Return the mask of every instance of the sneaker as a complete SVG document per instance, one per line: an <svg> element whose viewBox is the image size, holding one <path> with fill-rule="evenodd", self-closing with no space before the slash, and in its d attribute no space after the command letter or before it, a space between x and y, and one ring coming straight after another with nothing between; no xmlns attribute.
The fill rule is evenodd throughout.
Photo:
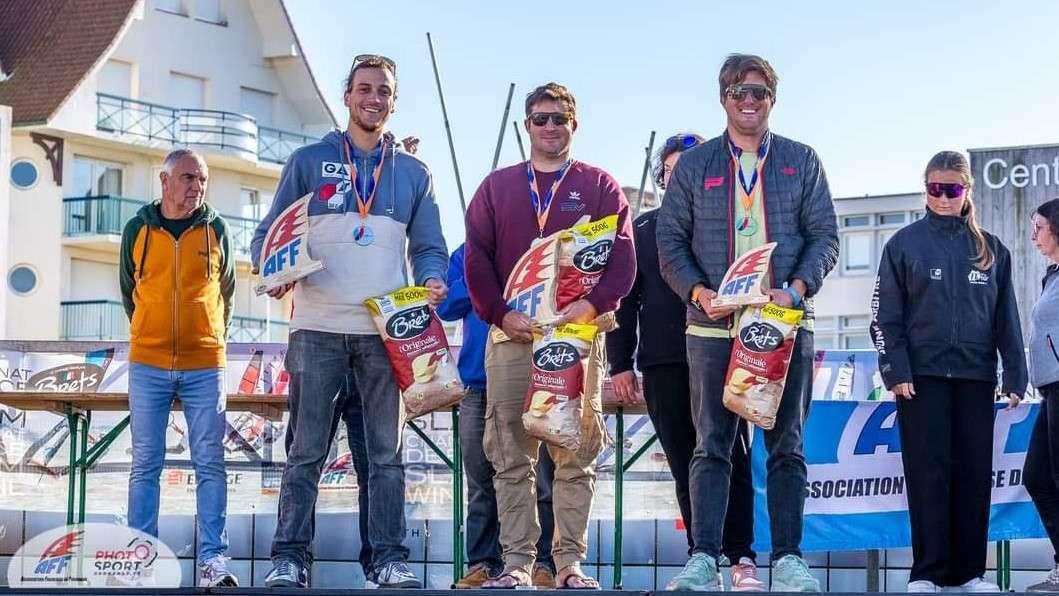
<svg viewBox="0 0 1059 596"><path fill-rule="evenodd" d="M821 588L818 580L811 575L808 565L801 557L789 553L773 563L772 568L772 583L771 592L820 592Z"/></svg>
<svg viewBox="0 0 1059 596"><path fill-rule="evenodd" d="M219 554L204 561L199 565L198 572L198 587L238 587L238 579L227 569L227 559Z"/></svg>
<svg viewBox="0 0 1059 596"><path fill-rule="evenodd" d="M1043 582L1028 586L1025 592L1059 592L1059 565L1055 565Z"/></svg>
<svg viewBox="0 0 1059 596"><path fill-rule="evenodd" d="M682 571L666 583L666 590L675 590L684 591L694 590L699 591L720 591L724 588L719 581L716 558L702 552L693 554L684 567Z"/></svg>
<svg viewBox="0 0 1059 596"><path fill-rule="evenodd" d="M365 573L364 589L379 589L377 573L373 568Z"/></svg>
<svg viewBox="0 0 1059 596"><path fill-rule="evenodd" d="M488 579L497 575L492 572L485 562L481 562L471 566L465 575L451 585L453 589L477 589Z"/></svg>
<svg viewBox="0 0 1059 596"><path fill-rule="evenodd" d="M731 566L730 571L730 590L735 591L758 592L766 591L766 586L757 576L757 567L754 561L747 557L741 557L738 563Z"/></svg>
<svg viewBox="0 0 1059 596"><path fill-rule="evenodd" d="M928 580L917 580L911 581L907 584L906 592L911 593L930 593L941 592L943 591L941 587Z"/></svg>
<svg viewBox="0 0 1059 596"><path fill-rule="evenodd" d="M392 589L413 588L418 589L422 587L421 583L404 561L392 561L394 562L385 563L376 568L375 572L377 585L381 589Z"/></svg>
<svg viewBox="0 0 1059 596"><path fill-rule="evenodd" d="M966 592L1000 592L999 586L996 584L985 580L984 577L978 577L970 580L960 586L956 587L955 591Z"/></svg>
<svg viewBox="0 0 1059 596"><path fill-rule="evenodd" d="M297 587L304 588L308 587L308 582L305 569L295 562L290 560L279 560L274 563L273 568L265 578L265 586L270 588L277 587Z"/></svg>
<svg viewBox="0 0 1059 596"><path fill-rule="evenodd" d="M538 588L547 589L555 589L555 573L549 565L539 562L534 564L532 576L532 585Z"/></svg>

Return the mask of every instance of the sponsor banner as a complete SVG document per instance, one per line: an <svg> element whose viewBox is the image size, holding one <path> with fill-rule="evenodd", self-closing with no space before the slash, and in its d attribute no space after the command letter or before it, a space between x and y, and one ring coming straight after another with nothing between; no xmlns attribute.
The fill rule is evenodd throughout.
<svg viewBox="0 0 1059 596"><path fill-rule="evenodd" d="M174 588L181 586L181 567L172 550L158 539L128 527L114 524L89 523L55 528L38 535L19 548L8 564L7 583L12 587L51 588L147 587Z"/></svg>
<svg viewBox="0 0 1059 596"><path fill-rule="evenodd" d="M805 428L804 452L807 469L805 510L802 549L808 551L898 548L911 546L907 506L907 487L904 475L895 403L891 401L814 401ZM1036 403L1024 403L1009 411L1004 401L995 406L992 499L989 540L1044 537L1045 533L1035 509L1022 483L1022 470L1032 428L1040 406ZM761 551L771 551L766 494L766 455L763 432L755 428L752 462L755 491L755 548Z"/></svg>

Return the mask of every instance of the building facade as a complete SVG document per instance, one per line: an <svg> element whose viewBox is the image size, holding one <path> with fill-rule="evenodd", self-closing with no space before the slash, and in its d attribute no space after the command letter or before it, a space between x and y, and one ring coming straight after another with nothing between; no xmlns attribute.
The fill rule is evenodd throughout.
<svg viewBox="0 0 1059 596"><path fill-rule="evenodd" d="M10 158L10 198L9 219L3 229L9 251L5 268L6 321L0 329L0 336L22 339L124 339L129 327L122 308L118 280L120 234L125 222L144 204L160 197L162 160L171 149L188 146L204 155L211 171L206 200L228 220L236 250L238 279L230 341L285 341L287 332L284 306L253 294L248 247L255 227L268 208L284 162L293 150L320 137L336 123L308 66L281 0L110 0L93 3L68 2L40 3L15 0L0 8L0 13L10 13L28 32L10 31L11 38L0 44L0 61L7 75L0 83L0 103L13 107ZM70 43L38 44L37 37ZM61 53L73 54L65 64Z"/></svg>

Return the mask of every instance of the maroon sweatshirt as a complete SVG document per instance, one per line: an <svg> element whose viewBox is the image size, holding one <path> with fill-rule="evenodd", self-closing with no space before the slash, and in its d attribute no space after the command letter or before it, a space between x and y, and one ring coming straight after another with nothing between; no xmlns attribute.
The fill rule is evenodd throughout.
<svg viewBox="0 0 1059 596"><path fill-rule="evenodd" d="M474 195L466 216L466 238L465 269L467 286L475 312L484 320L499 327L505 314L512 309L503 300L503 291L508 277L517 262L539 235L536 214L531 202L525 162L494 171L486 177ZM605 271L598 284L586 298L600 314L615 310L621 300L630 290L635 276L636 266L628 202L616 180L602 169L575 160L554 197L543 236L571 227L586 214L594 221L610 215L618 214L618 230ZM557 174L536 171L538 185L543 195L550 188Z"/></svg>

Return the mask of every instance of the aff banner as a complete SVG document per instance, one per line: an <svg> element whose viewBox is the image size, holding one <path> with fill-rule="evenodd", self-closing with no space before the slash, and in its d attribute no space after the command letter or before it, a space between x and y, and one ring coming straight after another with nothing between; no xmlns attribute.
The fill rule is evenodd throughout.
<svg viewBox="0 0 1059 596"><path fill-rule="evenodd" d="M762 287L769 265L771 255L778 243L770 242L747 252L734 261L727 271L718 288L716 297L711 300L712 307L759 305L769 302L769 297L762 292Z"/></svg>
<svg viewBox="0 0 1059 596"><path fill-rule="evenodd" d="M259 281L255 286L255 294L260 295L272 289L300 279L324 268L324 264L311 258L308 251L307 233L309 228L308 205L314 193L309 193L294 201L273 222L268 231L263 244L258 265Z"/></svg>
<svg viewBox="0 0 1059 596"><path fill-rule="evenodd" d="M895 403L891 401L816 401L812 404L805 428L804 451L807 473L802 549L808 551L881 549L911 546L905 481ZM1004 401L995 406L992 494L989 540L1046 537L1036 511L1022 483L1022 468L1040 403L1023 403L1009 411ZM766 454L763 431L755 429L752 463L755 492L755 548L762 552L771 550L766 493Z"/></svg>

